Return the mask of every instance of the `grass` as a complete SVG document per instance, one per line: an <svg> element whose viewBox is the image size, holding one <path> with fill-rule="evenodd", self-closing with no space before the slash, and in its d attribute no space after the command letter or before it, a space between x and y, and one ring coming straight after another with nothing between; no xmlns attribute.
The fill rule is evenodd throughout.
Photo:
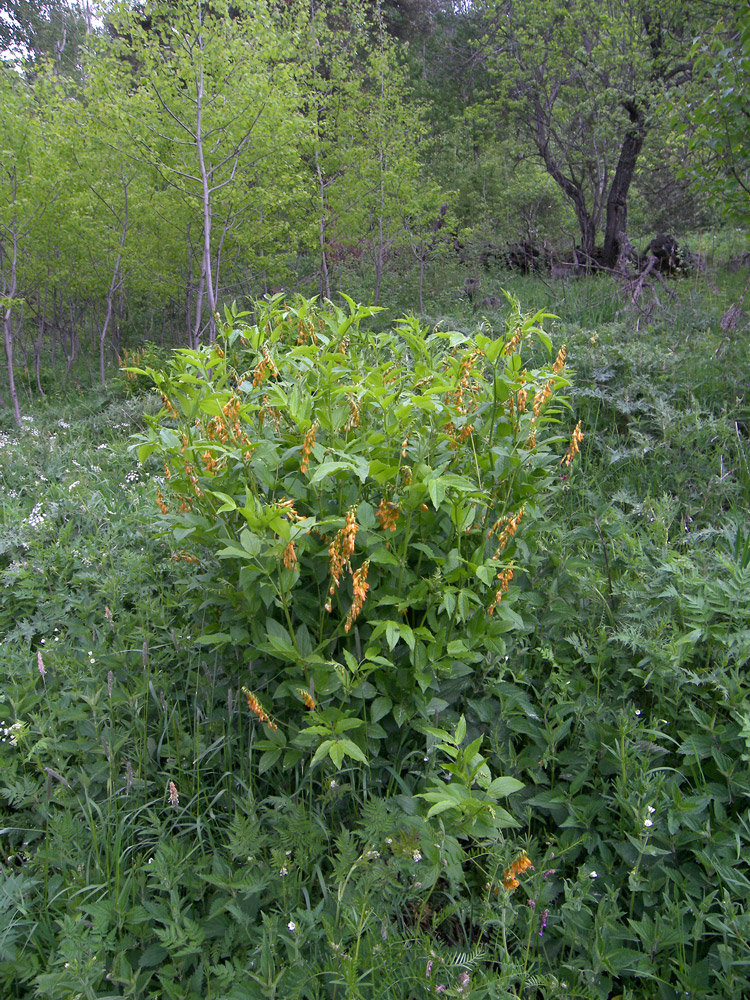
<svg viewBox="0 0 750 1000"><path fill-rule="evenodd" d="M238 694L246 671L240 648L211 649L195 643L209 613L213 566L201 567L163 530L156 504L161 468L137 466L129 439L158 404L154 397L88 387L85 394L34 401L21 431L0 423L0 761L0 993L19 998L337 998L486 997L675 999L687 995L727 1000L749 992L750 877L748 660L750 656L750 488L746 337L724 335L719 319L743 285L743 275L718 273L671 284L649 319L631 309L605 279L552 287L534 278L514 278L513 288L528 309L549 303L575 373L569 422L584 421L583 458L563 482L508 597L518 618L504 657L490 658L467 679L439 720L446 730L465 714L470 739L482 732L493 772L517 776L527 787L508 801L519 826L504 838L465 841L427 824L417 794L441 769L433 748L380 774L355 765L311 774L302 761L273 772L258 769L262 739ZM513 893L503 887L504 872L525 851L534 863ZM446 297L436 307L461 313ZM458 324L476 320L465 307Z"/></svg>

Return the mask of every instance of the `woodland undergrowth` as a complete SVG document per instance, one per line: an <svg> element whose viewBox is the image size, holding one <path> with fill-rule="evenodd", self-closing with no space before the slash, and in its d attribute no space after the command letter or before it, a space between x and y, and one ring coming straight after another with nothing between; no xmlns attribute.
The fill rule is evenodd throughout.
<svg viewBox="0 0 750 1000"><path fill-rule="evenodd" d="M700 307L686 299L681 322L639 324L627 308L592 317L572 308L564 320L523 310L512 296L495 316L427 326L410 316L392 323L347 299L342 306L278 297L227 314L214 346L168 355L149 345L129 351L116 384L37 399L19 431L0 413L0 435L0 994L17 998L213 1000L403 998L734 998L750 993L749 771L750 543L746 342L699 322Z"/></svg>

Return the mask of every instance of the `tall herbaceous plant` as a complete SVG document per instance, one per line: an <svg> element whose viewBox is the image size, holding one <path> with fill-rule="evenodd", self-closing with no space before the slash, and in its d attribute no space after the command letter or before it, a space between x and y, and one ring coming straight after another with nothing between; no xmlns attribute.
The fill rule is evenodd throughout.
<svg viewBox="0 0 750 1000"><path fill-rule="evenodd" d="M165 370L142 369L162 395L163 407L137 441L139 460L163 463L163 482L156 501L183 554L204 577L204 643L236 650L243 695L259 729L260 772L306 758L330 771L346 761L368 763L406 753L415 746L408 734L423 731L446 709L460 709L461 691L505 654L505 633L524 625L514 609L514 582L524 575L530 538L546 497L565 478L582 433L559 433L564 391L567 384L564 347L556 356L542 327L545 313L524 317L512 297L505 332L497 337L424 329L415 318L403 318L385 333L367 332L364 322L377 310L346 300L347 308L312 300L275 298L256 304L253 325L228 310L218 341L211 347L177 350ZM530 368L523 360L531 344L548 362Z"/></svg>

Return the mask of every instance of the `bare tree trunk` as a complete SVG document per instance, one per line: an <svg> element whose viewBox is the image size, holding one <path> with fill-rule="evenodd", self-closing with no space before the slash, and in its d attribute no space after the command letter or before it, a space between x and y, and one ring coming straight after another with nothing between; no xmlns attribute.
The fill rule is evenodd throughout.
<svg viewBox="0 0 750 1000"><path fill-rule="evenodd" d="M20 409L13 368L13 307L12 303L16 293L17 285L18 237L17 227L14 220L13 227L11 231L12 249L10 257L10 277L7 286L7 302L4 313L4 342L7 364L10 397L13 407L15 419L18 426L22 426Z"/></svg>
<svg viewBox="0 0 750 1000"><path fill-rule="evenodd" d="M328 210L326 188L320 164L319 152L316 146L315 153L315 162L318 181L320 200L319 231L319 243L321 263L320 294L327 299L331 298L330 280L326 250L326 221Z"/></svg>
<svg viewBox="0 0 750 1000"><path fill-rule="evenodd" d="M377 306L379 302L381 283L384 265L384 227L383 227L385 207L385 191L383 175L384 161L382 146L379 146L380 186L380 201L378 217L378 240L376 248L376 277L374 293L373 304Z"/></svg>
<svg viewBox="0 0 750 1000"><path fill-rule="evenodd" d="M40 376L40 364L45 326L45 319L43 310L39 315L37 320L38 328L38 335L35 343L34 360L35 373L37 389L41 397L45 396L41 383Z"/></svg>
<svg viewBox="0 0 750 1000"><path fill-rule="evenodd" d="M632 101L628 101L623 105L630 115L631 127L625 136L607 201L605 233L602 261L605 267L613 269L617 266L620 252L627 240L627 198L629 189L635 170L638 158L644 142L646 130L644 112Z"/></svg>
<svg viewBox="0 0 750 1000"><path fill-rule="evenodd" d="M117 255L107 296L105 317L99 337L100 380L102 385L106 385L105 370L105 347L106 337L113 309L115 295L121 286L120 268L128 227L128 190L129 182L121 173L121 182L123 187L124 201L121 223L121 232Z"/></svg>
<svg viewBox="0 0 750 1000"><path fill-rule="evenodd" d="M213 343L216 338L216 304L212 276L211 239L212 219L212 191L209 181L209 176L212 172L206 165L202 131L202 118L204 87L203 65L201 64L196 84L196 126L195 139L199 162L202 190L203 228L203 250L201 284L207 293L209 310L209 342ZM196 316L196 327L198 327L200 317ZM202 308L202 293L198 299ZM218 283L218 264L216 278Z"/></svg>

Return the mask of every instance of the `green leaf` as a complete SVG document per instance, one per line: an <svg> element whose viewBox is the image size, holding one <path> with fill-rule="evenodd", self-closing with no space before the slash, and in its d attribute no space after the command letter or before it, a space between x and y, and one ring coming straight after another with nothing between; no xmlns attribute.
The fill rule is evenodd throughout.
<svg viewBox="0 0 750 1000"><path fill-rule="evenodd" d="M501 776L493 780L489 785L486 790L488 794L496 798L507 796L524 788L524 783L512 777Z"/></svg>
<svg viewBox="0 0 750 1000"><path fill-rule="evenodd" d="M141 955L138 961L139 968L151 968L163 964L169 953L162 945L156 944L151 944Z"/></svg>
<svg viewBox="0 0 750 1000"><path fill-rule="evenodd" d="M359 747L355 743L347 739L339 741L339 744L347 755L365 764L368 763L367 757Z"/></svg>
<svg viewBox="0 0 750 1000"><path fill-rule="evenodd" d="M453 738L456 744L460 745L463 741L466 735L466 723L464 715L461 716L456 726Z"/></svg>
<svg viewBox="0 0 750 1000"><path fill-rule="evenodd" d="M439 509L440 504L444 501L446 490L445 486L440 479L430 479L427 483L428 493L435 509Z"/></svg>
<svg viewBox="0 0 750 1000"><path fill-rule="evenodd" d="M370 710L371 721L375 723L387 715L391 711L393 704L390 698L383 696L379 696L372 702Z"/></svg>
<svg viewBox="0 0 750 1000"><path fill-rule="evenodd" d="M321 760L329 755L330 748L334 746L334 740L328 739L323 741L317 749L311 761L310 766L312 767Z"/></svg>

